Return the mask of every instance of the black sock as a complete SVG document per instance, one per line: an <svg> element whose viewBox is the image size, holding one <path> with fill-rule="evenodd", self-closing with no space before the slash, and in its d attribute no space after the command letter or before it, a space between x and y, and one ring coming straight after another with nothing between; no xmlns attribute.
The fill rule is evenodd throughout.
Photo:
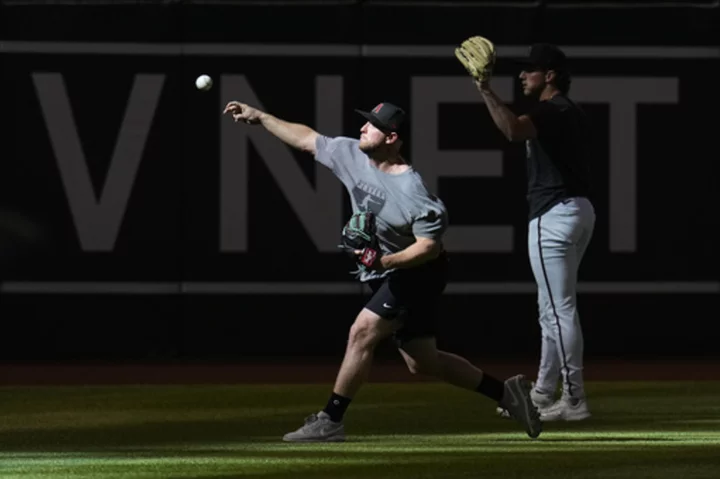
<svg viewBox="0 0 720 479"><path fill-rule="evenodd" d="M351 398L344 397L337 394L333 392L325 407L323 411L329 415L331 420L335 422L340 422L344 416L345 412L351 401Z"/></svg>
<svg viewBox="0 0 720 479"><path fill-rule="evenodd" d="M504 383L493 377L487 374L483 374L483 377L479 385L477 386L476 391L498 402L502 400L504 393Z"/></svg>

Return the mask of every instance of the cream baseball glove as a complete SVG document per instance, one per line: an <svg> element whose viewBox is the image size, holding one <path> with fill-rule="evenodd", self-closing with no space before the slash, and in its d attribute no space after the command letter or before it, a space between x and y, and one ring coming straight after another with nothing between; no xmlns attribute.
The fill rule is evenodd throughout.
<svg viewBox="0 0 720 479"><path fill-rule="evenodd" d="M465 40L459 47L455 49L455 55L472 77L476 80L481 82L485 82L489 81L492 75L496 57L494 44L486 38L479 36L474 36Z"/></svg>

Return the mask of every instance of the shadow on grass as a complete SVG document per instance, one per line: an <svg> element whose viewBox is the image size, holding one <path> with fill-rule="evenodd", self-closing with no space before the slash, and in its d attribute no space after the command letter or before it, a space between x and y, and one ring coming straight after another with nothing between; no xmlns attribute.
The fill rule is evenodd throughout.
<svg viewBox="0 0 720 479"><path fill-rule="evenodd" d="M27 429L18 428L0 429L0 442L3 451L59 451L136 446L227 443L260 443L277 442L282 444L281 438L286 433L302 425L302 418L294 413L270 417L228 420L178 420L138 422L130 424L111 424L77 427L50 427L43 429L41 424ZM515 424L500 420L493 427L486 423L459 422L450 420L421 423L386 420L387 413L376 417L371 414L355 418L347 428L352 431L349 436L350 442L368 435L395 435L418 434L427 435L500 433L522 433Z"/></svg>
<svg viewBox="0 0 720 479"><path fill-rule="evenodd" d="M665 438L656 438L644 436L631 437L621 436L615 437L611 436L593 437L580 437L565 438L541 437L539 441L546 442L571 443L593 442L606 443L625 442L629 443L638 442L654 442L658 443L669 442L683 442L683 439ZM500 439L501 443L504 440Z"/></svg>
<svg viewBox="0 0 720 479"><path fill-rule="evenodd" d="M301 426L304 416L318 409L318 398L325 398L326 388L317 386L297 387L198 387L151 387L14 389L0 390L4 405L3 414L14 419L15 426L3 425L0 415L0 448L4 451L60 451L162 445L280 442L282 435ZM439 385L369 385L361 400L354 404L346 417L346 431L351 442L369 435L412 435L513 434L513 437L476 438L472 441L529 442L517 422L496 417L494 405L466 392ZM662 389L663 395L652 395L657 385L633 389L634 399L622 397L602 397L603 388L598 388L593 418L576 423L546 424L539 441L558 442L671 442L669 437L645 437L637 431L690 431L698 426L690 421L716 421L718 385L702 387L705 396L695 397L690 410L679 417L678 407L686 405L684 401L677 403L671 392L682 395L689 386ZM108 424L94 424L92 415L115 414L124 422ZM24 428L20 420L26 417L34 420ZM168 415L167 419L159 419L156 410ZM617 392L609 384L606 394ZM568 437L576 433L587 433L587 436ZM217 409L218 417L207 416Z"/></svg>
<svg viewBox="0 0 720 479"><path fill-rule="evenodd" d="M209 447L202 450L189 450L181 446L160 448L152 450L140 448L104 449L86 453L73 452L72 457L120 459L124 465L104 465L100 462L93 466L93 476L101 479L118 471L120 467L128 476L140 473L147 477L186 479L262 478L277 479L341 478L346 479L364 478L385 479L400 477L428 478L433 477L453 478L474 477L511 479L542 477L548 479L592 478L635 479L640 475L657 479L674 479L679 476L706 479L715 478L710 472L716 472L716 456L714 448L685 446L674 449L671 455L665 447L605 451L601 449L554 450L507 448L479 453L475 451L407 450L382 450L312 449L317 445L307 444L307 448L291 445L287 448L279 447L269 450L243 450L241 443L229 445L230 449ZM35 454L22 454L21 460L32 462L35 471L26 470L29 476L39 474L48 467L53 458L39 452ZM134 461L142 465L133 466Z"/></svg>
<svg viewBox="0 0 720 479"><path fill-rule="evenodd" d="M217 475L211 474L176 477L175 479L228 479L232 477L280 479L288 478L299 479L337 478L350 479L362 478L387 479L399 477L428 478L441 478L526 479L576 479L580 477L595 479L611 477L615 479L636 479L640 477L651 477L655 479L674 479L678 477L697 479L715 479L717 475L715 455L712 450L682 450L677 454L667 454L659 450L619 451L612 454L602 451L581 451L571 454L550 454L539 452L521 456L523 461L518 461L517 455L511 452L479 456L475 454L438 454L426 457L389 457L386 462L371 464L354 463L342 465L327 463L319 463L311 467L283 469L269 467L260 473L244 471L235 475Z"/></svg>

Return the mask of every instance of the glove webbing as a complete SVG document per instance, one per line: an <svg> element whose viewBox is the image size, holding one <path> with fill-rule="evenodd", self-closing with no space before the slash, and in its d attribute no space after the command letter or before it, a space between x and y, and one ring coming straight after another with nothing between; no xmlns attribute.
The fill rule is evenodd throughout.
<svg viewBox="0 0 720 479"><path fill-rule="evenodd" d="M348 226L349 229L366 241L369 242L373 239L366 231L367 227L367 215L355 215L351 220Z"/></svg>

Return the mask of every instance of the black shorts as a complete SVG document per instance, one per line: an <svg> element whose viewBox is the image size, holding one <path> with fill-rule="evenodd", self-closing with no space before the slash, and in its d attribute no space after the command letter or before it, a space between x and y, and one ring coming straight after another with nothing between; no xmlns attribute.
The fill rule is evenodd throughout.
<svg viewBox="0 0 720 479"><path fill-rule="evenodd" d="M438 258L417 267L397 270L391 273L385 278L369 281L368 284L374 294L364 307L388 320L399 319L403 321L403 325L394 335L395 340L400 344L414 338L421 337L434 337L436 333L436 324L439 313L439 302L447 284L448 268L447 254L443 253Z"/></svg>

